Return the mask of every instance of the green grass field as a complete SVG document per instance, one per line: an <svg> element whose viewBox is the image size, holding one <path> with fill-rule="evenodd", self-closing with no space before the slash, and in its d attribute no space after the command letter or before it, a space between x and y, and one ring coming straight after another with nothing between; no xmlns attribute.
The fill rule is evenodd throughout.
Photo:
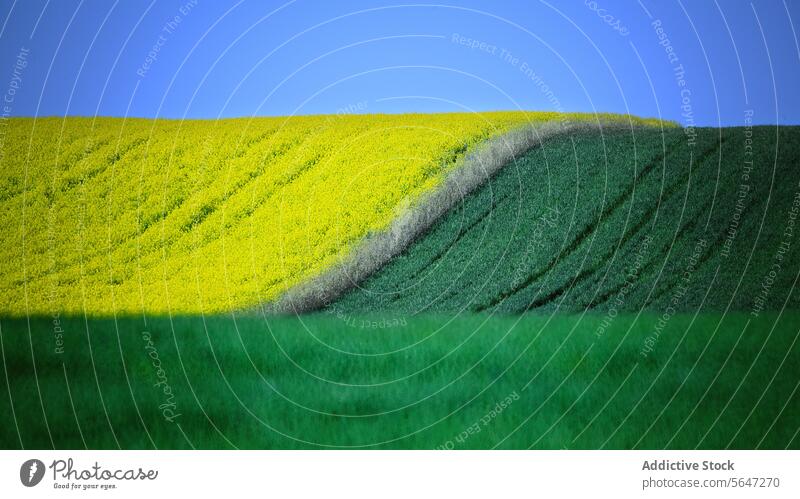
<svg viewBox="0 0 800 499"><path fill-rule="evenodd" d="M639 354L655 320L652 315L619 315L603 336L595 334L603 318L595 314L521 317L463 314L454 318L430 315L400 320L390 316L346 317L318 314L300 318L248 318L235 321L225 317L102 320L59 319L67 338L60 354L54 353L53 322L47 318L2 320L3 385L10 389L9 397L0 397L2 448L303 448L336 447L415 448L799 448L797 372L800 365L797 313L769 314L754 320L743 314L679 314L671 318L649 356Z"/></svg>

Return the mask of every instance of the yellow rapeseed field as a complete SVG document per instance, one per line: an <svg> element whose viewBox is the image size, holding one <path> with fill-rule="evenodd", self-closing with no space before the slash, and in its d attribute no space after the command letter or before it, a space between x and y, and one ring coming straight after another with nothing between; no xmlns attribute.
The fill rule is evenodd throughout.
<svg viewBox="0 0 800 499"><path fill-rule="evenodd" d="M241 309L275 299L288 288L315 276L348 255L367 234L385 228L403 207L411 206L426 190L435 188L445 172L456 166L465 153L486 139L527 123L561 117L553 113L498 112L494 113L318 116L182 121L104 118L10 119L3 133L0 179L0 274L0 315L65 314L207 313Z"/></svg>

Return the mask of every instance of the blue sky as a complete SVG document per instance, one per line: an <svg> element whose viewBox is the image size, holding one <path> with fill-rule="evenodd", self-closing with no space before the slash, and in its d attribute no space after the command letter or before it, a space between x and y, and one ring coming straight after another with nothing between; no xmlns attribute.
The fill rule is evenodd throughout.
<svg viewBox="0 0 800 499"><path fill-rule="evenodd" d="M800 124L800 51L792 21L800 23L800 3L780 0L753 1L553 1L461 1L444 4L413 5L390 1L244 1L178 0L158 1L4 0L0 2L0 90L15 88L4 112L11 116L84 115L190 118L359 112L424 112L517 109L631 113L642 116L656 116L696 125L741 125L751 109L754 123Z"/></svg>

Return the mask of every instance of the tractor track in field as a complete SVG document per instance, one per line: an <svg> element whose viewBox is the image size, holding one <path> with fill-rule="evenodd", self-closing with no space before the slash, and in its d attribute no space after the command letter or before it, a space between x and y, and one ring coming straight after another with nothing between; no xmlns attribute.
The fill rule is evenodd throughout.
<svg viewBox="0 0 800 499"><path fill-rule="evenodd" d="M555 300L562 295L572 289L574 285L580 283L601 269L607 263L603 261L583 270L575 276L568 286L565 284L550 293L546 296L535 300L528 306L533 309L546 305ZM614 258L619 247L626 245L649 221L653 220L658 208L657 206L653 206L644 214L643 214L630 230L626 230L620 242L616 248L610 248L605 256ZM688 180L691 170L687 174L672 183L662 197L665 200L671 198L680 188L685 187L683 181ZM696 167L700 167L705 161L709 157L720 148L722 144L720 143L704 151L699 157L696 163ZM618 202L613 211L616 211L623 204ZM600 223L600 221L592 227L592 232L596 230ZM634 185L626 195L629 197L635 187ZM610 216L612 212L608 212L603 215Z"/></svg>
<svg viewBox="0 0 800 499"><path fill-rule="evenodd" d="M595 221L588 224L575 236L567 247L550 261L547 266L527 277L523 282L493 298L487 305L479 307L477 311L483 311L494 307L523 290L556 268L560 261L574 253L589 236L595 232L601 223L621 206L630 199L637 183L654 168L656 164L662 163L669 154L674 150L670 147L638 172L630 186L613 201L603 209ZM539 305L531 304L533 308L551 300L544 300ZM674 146L677 142L673 142L670 146Z"/></svg>

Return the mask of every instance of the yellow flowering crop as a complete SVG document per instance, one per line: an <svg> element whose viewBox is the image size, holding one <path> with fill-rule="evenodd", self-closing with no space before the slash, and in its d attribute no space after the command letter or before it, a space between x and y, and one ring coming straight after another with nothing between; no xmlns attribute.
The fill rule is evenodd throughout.
<svg viewBox="0 0 800 499"><path fill-rule="evenodd" d="M481 141L527 123L561 117L553 113L498 112L494 113L319 116L184 121L102 118L11 119L6 127L0 162L0 224L0 313L14 315L62 313L100 315L119 313L189 313L234 310L273 300L290 287L311 278L343 258L369 233L386 228L398 211L438 184L444 172L457 165L460 158Z"/></svg>

